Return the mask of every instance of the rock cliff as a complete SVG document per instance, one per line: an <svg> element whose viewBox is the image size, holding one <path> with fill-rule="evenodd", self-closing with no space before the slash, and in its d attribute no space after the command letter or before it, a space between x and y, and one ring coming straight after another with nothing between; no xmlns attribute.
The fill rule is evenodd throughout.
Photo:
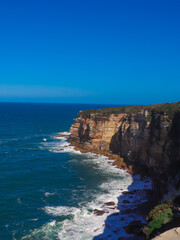
<svg viewBox="0 0 180 240"><path fill-rule="evenodd" d="M164 185L163 190L165 193L168 189L167 184L167 180L176 187L180 187L180 102L176 103L145 106L123 107L108 109L91 110L81 111L76 119L74 119L75 123L71 126L70 130L71 134L70 139L70 143L85 149L94 150L116 154L124 159L127 164L133 164L134 168L141 168L147 174L148 174L154 178L157 186L157 182L161 182L161 185Z"/></svg>

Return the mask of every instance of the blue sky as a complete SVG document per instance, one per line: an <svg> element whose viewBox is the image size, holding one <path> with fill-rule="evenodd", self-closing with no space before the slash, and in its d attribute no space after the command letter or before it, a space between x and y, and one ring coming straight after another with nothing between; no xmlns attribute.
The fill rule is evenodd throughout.
<svg viewBox="0 0 180 240"><path fill-rule="evenodd" d="M180 4L179 0L160 1L148 0L113 0L109 1L103 0L66 0L50 1L42 0L10 1L6 0L0 2L0 101L83 103L148 104L155 103L180 101Z"/></svg>

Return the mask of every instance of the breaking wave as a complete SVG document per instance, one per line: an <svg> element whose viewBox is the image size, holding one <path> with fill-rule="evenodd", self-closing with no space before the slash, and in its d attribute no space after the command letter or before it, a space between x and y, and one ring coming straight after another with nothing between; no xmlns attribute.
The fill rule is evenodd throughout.
<svg viewBox="0 0 180 240"><path fill-rule="evenodd" d="M47 141L42 143L45 148L52 152L59 153L65 153L82 154L82 161L88 165L88 163L92 162L96 164L96 168L108 175L107 179L99 187L99 191L95 193L93 200L79 204L79 207L69 206L46 206L41 209L44 213L52 217L52 221L42 226L41 228L31 231L30 234L22 238L24 240L42 239L81 240L91 240L96 236L103 234L104 238L102 239L108 239L115 240L121 237L127 237L129 236L125 231L123 227L133 220L138 220L145 221L141 217L132 213L129 215L125 212L120 215L120 208L126 210L129 206L132 210L138 204L146 201L144 193L138 194L138 190L151 189L151 183L150 179L142 180L137 174L134 178L124 170L119 169L112 165L113 160L111 160L104 156L92 153L82 153L75 150L73 146L70 145L65 135L69 136L69 132L64 132L62 137L52 137L50 142ZM129 198L128 194L123 194L124 191L128 191L128 187L132 184L133 181L134 183L130 191L137 190L133 197ZM104 233L105 223L110 225L109 230ZM120 201L119 196L124 196ZM124 206L124 200L128 203ZM44 195L49 196L49 192ZM109 221L107 216L111 216ZM111 238L107 237L111 234Z"/></svg>

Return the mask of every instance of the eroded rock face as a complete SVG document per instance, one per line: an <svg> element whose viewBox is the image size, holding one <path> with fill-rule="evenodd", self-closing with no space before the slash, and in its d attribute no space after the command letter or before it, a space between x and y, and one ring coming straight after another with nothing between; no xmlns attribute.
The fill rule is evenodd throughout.
<svg viewBox="0 0 180 240"><path fill-rule="evenodd" d="M148 167L152 167L155 169L161 167L158 171L164 171L164 169L170 161L170 157L168 151L169 147L172 142L169 136L169 130L170 122L167 116L162 113L152 113L152 115L146 111L141 111L138 113L129 115L123 114L104 116L91 114L89 118L83 119L81 116L75 119L75 123L71 126L70 133L71 131L70 143L89 149L97 149L102 151L106 151L117 154L129 161L135 162L136 161Z"/></svg>
<svg viewBox="0 0 180 240"><path fill-rule="evenodd" d="M110 151L110 145L112 137L113 136L115 135L119 128L121 123L121 119L123 118L124 114L120 114L116 115L112 114L109 116L104 116L92 114L89 118L84 119L81 117L74 119L75 123L71 126L70 130L71 134L70 141L73 144L77 145L77 144L85 148L93 149L97 149L103 151Z"/></svg>
<svg viewBox="0 0 180 240"><path fill-rule="evenodd" d="M114 114L110 114L106 116L99 114L91 114L86 118L81 115L75 119L75 123L71 126L70 130L71 134L70 139L71 144L87 149L95 149L112 153L124 158L126 162L131 162L147 169L159 179L159 175L164 176L161 180L166 186L168 174L171 170L177 172L178 168L180 168L180 112L176 112L171 120L164 112L158 112L152 111L142 110L135 113L128 114L124 113ZM180 179L178 179L177 184L180 183Z"/></svg>
<svg viewBox="0 0 180 240"><path fill-rule="evenodd" d="M166 115L162 113L147 113L146 111L142 111L137 114L133 114L129 116L124 117L119 129L115 135L112 138L109 148L112 152L119 154L122 157L130 161L139 163L149 168L153 168L155 172L157 167L159 172L163 172L167 165L169 164L170 160L168 153L168 148L170 144L169 132L169 128L170 122ZM160 165L162 167L159 169Z"/></svg>

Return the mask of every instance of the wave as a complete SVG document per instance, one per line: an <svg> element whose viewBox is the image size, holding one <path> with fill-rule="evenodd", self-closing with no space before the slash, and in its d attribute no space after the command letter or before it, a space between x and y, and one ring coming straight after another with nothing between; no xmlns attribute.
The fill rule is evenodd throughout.
<svg viewBox="0 0 180 240"><path fill-rule="evenodd" d="M152 188L150 179L142 180L139 175L133 176L133 177L124 170L119 169L112 165L113 161L102 155L91 153L81 153L75 150L69 143L67 138L53 138L52 142L44 142L44 146L50 151L57 153L64 153L83 154L84 157L80 160L86 163L95 163L97 168L107 176L106 180L98 187L99 191L95 193L91 201L82 203L77 206L45 206L42 210L48 215L52 216L54 220L33 231L27 236L23 237L23 240L44 239L77 240L91 240L96 236L103 234L104 239L116 240L120 237L126 237L130 236L125 231L123 227L132 221L136 220L145 221L141 217L133 213L129 214L123 211L129 207L131 209L136 208L138 204L147 201L143 190L140 195L138 190L150 189ZM127 190L131 184L131 191L135 191L133 197L127 194L122 193ZM109 228L104 234L105 226L105 221ZM49 192L44 195L50 196ZM124 204L124 200L126 200L126 204ZM109 234L112 237L108 238Z"/></svg>
<svg viewBox="0 0 180 240"><path fill-rule="evenodd" d="M59 132L58 134L63 135L65 135L68 136L72 134L69 132Z"/></svg>
<svg viewBox="0 0 180 240"><path fill-rule="evenodd" d="M61 206L57 207L49 207L47 206L42 209L48 214L54 216L65 216L73 214L73 215L80 211L78 208L72 207Z"/></svg>
<svg viewBox="0 0 180 240"><path fill-rule="evenodd" d="M61 136L53 136L51 140L51 141L44 142L42 143L46 149L47 148L50 151L56 153L72 153L81 154L81 152L76 150L75 150L73 146L70 146L70 143L68 141L68 136L72 133L66 132L60 132L59 134L63 136L59 137Z"/></svg>
<svg viewBox="0 0 180 240"><path fill-rule="evenodd" d="M43 194L47 197L55 195L55 193L46 192Z"/></svg>

